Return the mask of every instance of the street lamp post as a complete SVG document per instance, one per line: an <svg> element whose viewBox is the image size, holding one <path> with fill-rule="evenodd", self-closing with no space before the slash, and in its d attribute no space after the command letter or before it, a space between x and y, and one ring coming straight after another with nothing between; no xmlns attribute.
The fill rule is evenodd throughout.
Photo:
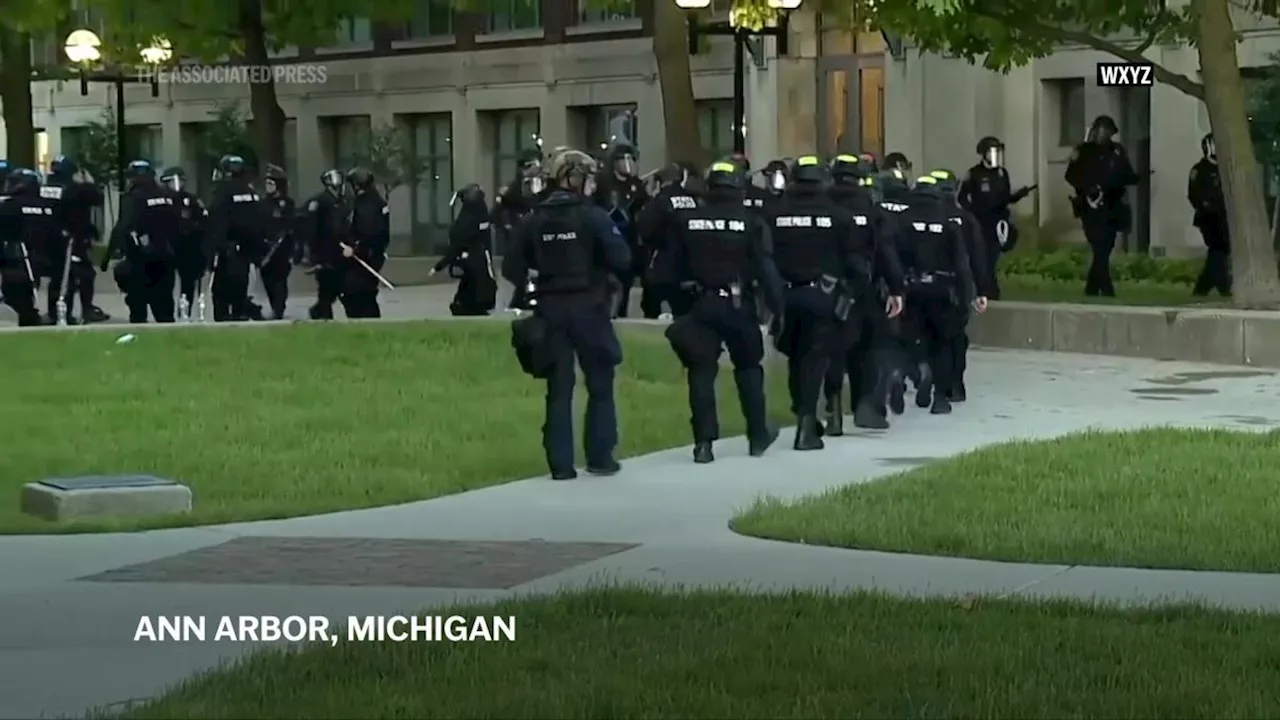
<svg viewBox="0 0 1280 720"><path fill-rule="evenodd" d="M729 22L700 24L693 15L693 11L709 8L712 0L674 0L677 7L690 13L688 21L690 54L697 54L699 36L704 35L730 36L734 38L733 101L733 125L732 129L735 154L746 154L746 100L745 96L746 54L752 52L749 41L752 36L774 36L777 40L778 55L787 54L788 27L787 18L789 13L799 8L803 0L766 0L769 7L780 12L777 24L755 30L739 25L731 11Z"/></svg>
<svg viewBox="0 0 1280 720"><path fill-rule="evenodd" d="M151 86L151 97L159 97L158 79L154 71L146 78L126 74L124 67L117 67L110 71L94 70L102 61L102 44L100 39L92 30L81 29L70 32L65 41L64 51L68 59L77 69L79 74L81 96L88 96L90 82L105 82L113 84L115 99L115 121L117 165L116 179L118 191L123 192L126 185L125 171L128 162L125 127L125 97L124 88L127 83L148 82ZM152 45L140 51L141 61L152 67L168 62L173 55L168 41L158 38L152 41Z"/></svg>

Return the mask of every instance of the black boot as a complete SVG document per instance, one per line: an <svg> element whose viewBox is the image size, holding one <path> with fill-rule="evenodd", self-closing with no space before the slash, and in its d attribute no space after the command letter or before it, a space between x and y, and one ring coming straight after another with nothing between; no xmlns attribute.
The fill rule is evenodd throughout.
<svg viewBox="0 0 1280 720"><path fill-rule="evenodd" d="M749 438L749 455L752 457L761 457L777 439L779 436L779 431L776 427L769 425L762 436Z"/></svg>
<svg viewBox="0 0 1280 720"><path fill-rule="evenodd" d="M964 403L967 399L967 390L964 383L960 382L955 385L949 394L949 398L952 402L959 403Z"/></svg>
<svg viewBox="0 0 1280 720"><path fill-rule="evenodd" d="M694 447L693 454L694 462L698 464L706 464L714 461L714 456L711 441L697 442Z"/></svg>
<svg viewBox="0 0 1280 720"><path fill-rule="evenodd" d="M87 310L82 310L83 320L86 324L91 323L105 322L111 319L110 315L106 313L99 307L95 305L91 305Z"/></svg>
<svg viewBox="0 0 1280 720"><path fill-rule="evenodd" d="M890 427L886 417L880 412L868 401L861 401L855 409L854 414L854 423L856 427L867 429L880 430L884 430Z"/></svg>
<svg viewBox="0 0 1280 720"><path fill-rule="evenodd" d="M927 364L920 363L920 381L917 385L915 401L916 406L920 408L925 408L929 407L932 401L934 393L933 379L931 370Z"/></svg>
<svg viewBox="0 0 1280 720"><path fill-rule="evenodd" d="M821 438L821 427L815 415L806 415L798 418L796 434L793 448L798 451L819 450L824 448L824 444Z"/></svg>
<svg viewBox="0 0 1280 720"><path fill-rule="evenodd" d="M935 415L948 414L952 413L952 407L951 402L944 394L940 392L935 394L930 412Z"/></svg>
<svg viewBox="0 0 1280 720"><path fill-rule="evenodd" d="M891 386L888 399L888 404L890 409L894 414L899 415L903 414L905 410L905 380L900 380Z"/></svg>
<svg viewBox="0 0 1280 720"><path fill-rule="evenodd" d="M834 395L827 398L826 406L827 414L827 421L823 430L825 436L838 437L843 435L843 416L842 395Z"/></svg>

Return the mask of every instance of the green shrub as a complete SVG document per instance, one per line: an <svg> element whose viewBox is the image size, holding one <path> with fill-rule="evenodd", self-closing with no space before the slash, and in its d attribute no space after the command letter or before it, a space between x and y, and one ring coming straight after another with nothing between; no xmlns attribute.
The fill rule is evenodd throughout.
<svg viewBox="0 0 1280 720"><path fill-rule="evenodd" d="M1075 247L1042 252L1016 252L1003 257L1000 263L1001 275L1016 275L1035 276L1056 280L1081 280L1085 278L1090 261L1090 253L1087 248ZM1168 258L1156 258L1145 254L1133 253L1116 253L1112 259L1112 277L1117 282L1140 280L1176 284L1193 284L1200 271L1200 261L1192 259Z"/></svg>

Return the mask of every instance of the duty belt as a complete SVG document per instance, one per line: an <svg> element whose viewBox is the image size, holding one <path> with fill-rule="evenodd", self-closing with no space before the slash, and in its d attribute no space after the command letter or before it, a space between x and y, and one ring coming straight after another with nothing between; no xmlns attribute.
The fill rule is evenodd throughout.
<svg viewBox="0 0 1280 720"><path fill-rule="evenodd" d="M707 286L697 282L692 283L693 290L698 294L704 296L714 296L731 300L734 307L739 307L741 303L742 290L740 284L735 282L724 286Z"/></svg>
<svg viewBox="0 0 1280 720"><path fill-rule="evenodd" d="M911 278L912 283L925 284L930 284L939 283L956 279L955 273L943 271L938 271L929 273L922 273Z"/></svg>

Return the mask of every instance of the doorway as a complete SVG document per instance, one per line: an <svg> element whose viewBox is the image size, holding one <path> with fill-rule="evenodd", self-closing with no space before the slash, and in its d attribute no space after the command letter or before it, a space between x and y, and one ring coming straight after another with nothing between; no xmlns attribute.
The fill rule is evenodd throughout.
<svg viewBox="0 0 1280 720"><path fill-rule="evenodd" d="M1148 253L1150 248L1151 171L1151 107L1150 88L1117 89L1120 111L1120 141L1128 152L1134 170L1138 178L1138 184L1128 190L1127 197L1133 212L1131 231L1123 236L1123 248L1129 252Z"/></svg>
<svg viewBox="0 0 1280 720"><path fill-rule="evenodd" d="M819 86L818 90L820 151L829 156L841 153L873 153L878 159L884 155L884 54L852 55L822 57L818 62Z"/></svg>

